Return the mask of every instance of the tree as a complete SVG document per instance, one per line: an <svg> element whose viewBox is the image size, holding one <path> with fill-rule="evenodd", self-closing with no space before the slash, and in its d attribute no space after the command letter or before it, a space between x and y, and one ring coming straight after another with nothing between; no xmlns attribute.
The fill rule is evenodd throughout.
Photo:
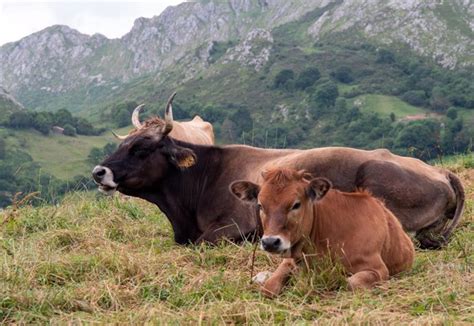
<svg viewBox="0 0 474 326"><path fill-rule="evenodd" d="M431 158L436 154L438 141L440 137L439 130L439 123L431 120L423 120L410 123L403 128L399 133L396 139L395 146L407 152L413 151L413 152L417 157L426 159Z"/></svg>
<svg viewBox="0 0 474 326"><path fill-rule="evenodd" d="M88 156L88 159L91 164L97 164L101 162L103 158L103 151L99 148L96 147L92 148Z"/></svg>
<svg viewBox="0 0 474 326"><path fill-rule="evenodd" d="M457 117L457 112L456 108L452 107L451 107L447 110L446 115L446 116L452 120L455 120Z"/></svg>
<svg viewBox="0 0 474 326"><path fill-rule="evenodd" d="M6 143L4 139L2 138L0 138L0 160L5 158L6 152Z"/></svg>
<svg viewBox="0 0 474 326"><path fill-rule="evenodd" d="M338 81L342 83L349 83L353 81L352 70L350 67L346 66L339 66L335 71L331 73L332 77L336 79Z"/></svg>
<svg viewBox="0 0 474 326"><path fill-rule="evenodd" d="M34 120L34 128L42 133L42 134L47 135L49 134L49 131L52 126L50 121L48 121L46 117L44 115L40 114L38 114Z"/></svg>
<svg viewBox="0 0 474 326"><path fill-rule="evenodd" d="M219 107L213 106L207 106L204 108L200 108L195 105L192 107L193 113L198 114L200 111L200 115L204 118L203 119L210 122L211 123L222 122L225 118L226 114L225 110Z"/></svg>
<svg viewBox="0 0 474 326"><path fill-rule="evenodd" d="M444 112L449 108L451 104L447 98L443 96L437 95L436 95L432 97L430 102L430 106L433 111L440 112Z"/></svg>
<svg viewBox="0 0 474 326"><path fill-rule="evenodd" d="M100 131L94 128L94 127L90 122L83 118L74 118L74 126L76 129L77 134L84 135L97 135L101 132Z"/></svg>
<svg viewBox="0 0 474 326"><path fill-rule="evenodd" d="M313 67L311 67L302 71L295 82L295 87L299 89L304 90L313 85L320 77L320 72L317 68Z"/></svg>
<svg viewBox="0 0 474 326"><path fill-rule="evenodd" d="M315 103L320 106L327 107L334 106L335 101L339 94L337 86L334 82L328 80L316 87L315 93L313 94L312 98Z"/></svg>
<svg viewBox="0 0 474 326"><path fill-rule="evenodd" d="M76 135L76 129L71 125L70 124L66 124L64 127L64 135L75 137Z"/></svg>
<svg viewBox="0 0 474 326"><path fill-rule="evenodd" d="M386 49L380 49L379 51L378 49L376 61L378 63L385 63L390 64L394 62L395 62L395 58L394 54L390 51Z"/></svg>
<svg viewBox="0 0 474 326"><path fill-rule="evenodd" d="M426 95L425 91L421 90L412 90L404 93L401 97L402 100L412 105L417 106L422 106L426 105L427 98Z"/></svg>
<svg viewBox="0 0 474 326"><path fill-rule="evenodd" d="M285 70L281 70L275 77L274 82L274 87L277 88L282 88L286 86L290 80L293 80L295 75L293 70L289 69L283 69Z"/></svg>
<svg viewBox="0 0 474 326"><path fill-rule="evenodd" d="M234 122L228 118L226 118L222 124L221 129L221 135L222 139L226 142L231 143L235 142L236 139L238 135L237 134L236 126Z"/></svg>
<svg viewBox="0 0 474 326"><path fill-rule="evenodd" d="M130 113L124 108L123 108L116 112L114 116L114 120L117 125L119 128L124 127L130 124Z"/></svg>
<svg viewBox="0 0 474 326"><path fill-rule="evenodd" d="M64 128L65 125L68 124L73 124L73 119L72 115L68 110L64 109L61 109L57 111L54 116L54 124L55 124Z"/></svg>
<svg viewBox="0 0 474 326"><path fill-rule="evenodd" d="M395 122L396 120L396 116L393 111L392 113L391 111L390 116L390 118L391 122Z"/></svg>
<svg viewBox="0 0 474 326"><path fill-rule="evenodd" d="M33 119L30 113L29 113L25 111L19 111L11 114L9 118L9 126L13 128L31 128L33 125Z"/></svg>
<svg viewBox="0 0 474 326"><path fill-rule="evenodd" d="M238 135L239 134L243 131L249 131L252 129L253 121L249 111L246 107L238 107L237 110L236 110L229 115L230 120L232 120L235 124L237 131Z"/></svg>

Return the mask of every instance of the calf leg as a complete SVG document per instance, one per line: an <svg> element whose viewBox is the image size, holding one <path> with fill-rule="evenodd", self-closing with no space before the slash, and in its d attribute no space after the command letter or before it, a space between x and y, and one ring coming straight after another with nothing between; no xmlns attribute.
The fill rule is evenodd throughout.
<svg viewBox="0 0 474 326"><path fill-rule="evenodd" d="M388 280L389 276L389 272L385 264L380 256L376 256L371 259L365 259L356 265L352 266L351 270L354 274L348 278L348 286L350 290L354 291L358 289L367 289L371 288L378 283L382 281Z"/></svg>
<svg viewBox="0 0 474 326"><path fill-rule="evenodd" d="M279 295L284 285L288 279L291 273L297 269L294 259L290 258L285 258L280 264L275 272L271 276L271 277L267 279L261 289L263 294L268 297L274 297Z"/></svg>

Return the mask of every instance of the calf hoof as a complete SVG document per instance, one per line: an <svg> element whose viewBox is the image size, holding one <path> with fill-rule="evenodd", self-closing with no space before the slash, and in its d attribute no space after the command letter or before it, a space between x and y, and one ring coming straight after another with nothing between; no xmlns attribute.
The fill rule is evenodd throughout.
<svg viewBox="0 0 474 326"><path fill-rule="evenodd" d="M265 282L265 284L261 287L261 291L263 295L269 298L274 298L278 296L281 293L283 285L277 280L275 280L269 279L269 280Z"/></svg>
<svg viewBox="0 0 474 326"><path fill-rule="evenodd" d="M268 279L271 277L272 273L268 271L263 271L265 272L260 272L252 278L252 280L253 282L258 284L259 285L263 285L266 281Z"/></svg>

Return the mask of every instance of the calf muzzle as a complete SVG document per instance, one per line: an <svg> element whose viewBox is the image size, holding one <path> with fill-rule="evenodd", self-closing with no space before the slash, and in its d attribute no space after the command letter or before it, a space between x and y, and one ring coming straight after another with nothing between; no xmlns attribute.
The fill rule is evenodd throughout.
<svg viewBox="0 0 474 326"><path fill-rule="evenodd" d="M261 243L262 247L265 251L272 252L278 252L282 251L281 249L282 243L282 239L281 241L280 237L274 236L270 236L272 237L266 237L262 238Z"/></svg>

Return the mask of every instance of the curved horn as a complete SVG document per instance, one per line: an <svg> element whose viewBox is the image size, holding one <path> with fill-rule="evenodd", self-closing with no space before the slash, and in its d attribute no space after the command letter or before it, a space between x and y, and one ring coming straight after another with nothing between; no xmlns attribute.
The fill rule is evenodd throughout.
<svg viewBox="0 0 474 326"><path fill-rule="evenodd" d="M128 137L126 136L122 136L117 134L113 131L111 131L112 133L117 139L122 140L126 139Z"/></svg>
<svg viewBox="0 0 474 326"><path fill-rule="evenodd" d="M176 96L176 92L174 92L170 97L168 100L165 112L165 125L163 130L163 134L165 135L169 133L173 128L173 119L172 106L172 102L175 96Z"/></svg>
<svg viewBox="0 0 474 326"><path fill-rule="evenodd" d="M139 113L141 109L145 104L140 104L142 105L137 106L134 110L131 118L133 126L134 126L138 129L140 129L142 128L142 124L140 122L139 117Z"/></svg>

